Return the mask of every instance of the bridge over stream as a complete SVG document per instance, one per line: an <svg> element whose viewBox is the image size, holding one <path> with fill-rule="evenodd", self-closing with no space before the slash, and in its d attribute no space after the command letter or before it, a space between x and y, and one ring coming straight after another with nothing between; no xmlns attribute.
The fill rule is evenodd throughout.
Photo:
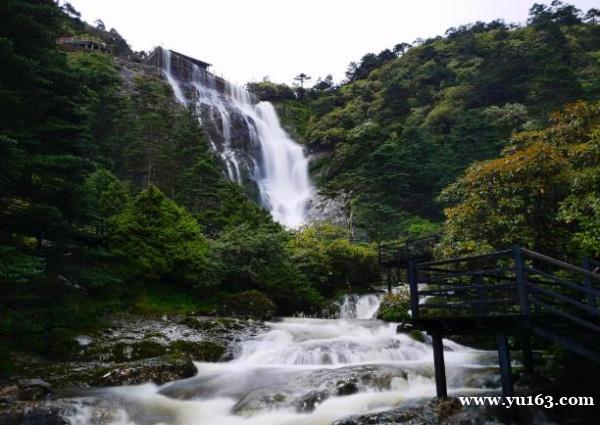
<svg viewBox="0 0 600 425"><path fill-rule="evenodd" d="M600 262L586 258L580 267L519 246L485 254L438 260L433 259L433 247L438 240L436 235L379 245L380 265L391 281L404 271L410 288L411 320L414 327L428 332L432 336L437 396L446 398L447 394L442 338L446 336L475 334L495 335L500 369L503 395L513 395L513 386L508 336L517 336L523 355L523 365L526 371L533 371L531 335L549 340L554 344L595 362L600 362Z"/></svg>

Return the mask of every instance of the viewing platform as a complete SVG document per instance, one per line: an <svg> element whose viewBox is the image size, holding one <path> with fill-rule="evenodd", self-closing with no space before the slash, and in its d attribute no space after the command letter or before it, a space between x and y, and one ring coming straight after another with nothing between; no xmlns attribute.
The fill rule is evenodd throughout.
<svg viewBox="0 0 600 425"><path fill-rule="evenodd" d="M600 362L600 273L600 262L586 258L580 267L516 245L510 249L484 254L437 260L425 259L433 255L435 238L422 238L380 246L380 264L383 269L406 267L406 275L410 290L411 320L414 327L425 331L431 335L433 344L437 397L446 397L447 393L442 339L446 336L475 334L495 336L501 375L503 395L513 395L513 387L508 335L516 336L523 354L522 360L525 370L532 371L534 367L531 346L531 335L548 340L554 344L595 362ZM390 255L390 246L395 247L397 253ZM421 246L417 251L412 246Z"/></svg>
<svg viewBox="0 0 600 425"><path fill-rule="evenodd" d="M78 51L83 50L87 51L108 52L109 50L108 45L103 41L99 38L94 36L83 34L85 35L81 35L70 37L61 37L57 39L56 43L60 46L66 50L71 51Z"/></svg>

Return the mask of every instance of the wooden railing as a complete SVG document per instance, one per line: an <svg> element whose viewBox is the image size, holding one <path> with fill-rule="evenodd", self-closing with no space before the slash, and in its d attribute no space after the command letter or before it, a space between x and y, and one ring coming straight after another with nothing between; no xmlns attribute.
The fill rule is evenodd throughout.
<svg viewBox="0 0 600 425"><path fill-rule="evenodd" d="M549 338L563 346L591 358L600 360L600 345L594 343L600 335L600 275L594 271L600 264L593 260L586 260L582 268L521 247L513 247L512 249L480 255L425 262L409 261L408 276L411 294L411 312L413 320L450 320L460 318L480 318L519 317L522 324L538 335Z"/></svg>
<svg viewBox="0 0 600 425"><path fill-rule="evenodd" d="M424 261L432 258L432 254L434 246L439 240L439 234L434 234L416 238L406 239L395 241L380 243L378 248L379 262L382 265L390 265L407 268L409 261Z"/></svg>

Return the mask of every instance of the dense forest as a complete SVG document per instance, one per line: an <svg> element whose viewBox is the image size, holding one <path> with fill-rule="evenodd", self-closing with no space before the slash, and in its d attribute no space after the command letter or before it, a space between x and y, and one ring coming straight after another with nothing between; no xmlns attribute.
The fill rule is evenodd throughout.
<svg viewBox="0 0 600 425"><path fill-rule="evenodd" d="M348 68L346 82L335 86L329 77L319 81L299 97L292 88L265 81L251 84L250 88L263 98L277 102L282 116L294 133L306 143L314 154L313 171L323 192L340 196L353 213L354 225L375 239L397 233L405 235L431 233L443 222L443 210L455 202L440 196L443 189L454 182L472 162L496 158L504 149L515 145L514 134L523 131L534 132L552 128L551 116L567 104L581 100L593 104L600 96L600 29L597 9L582 13L573 6L556 1L549 5L533 5L526 26L509 25L501 21L483 22L448 29L445 36L396 45L377 54L369 53Z"/></svg>
<svg viewBox="0 0 600 425"><path fill-rule="evenodd" d="M392 234L406 236L442 231L441 255L478 251L519 243L549 254L600 256L600 185L600 12L593 9L585 13L567 4L533 5L525 27L497 21L452 28L442 37L401 44L350 64L345 82L337 84L327 77L310 88L296 88L264 81L247 85L261 99L273 101L289 131L312 151L312 174L322 194L342 199L352 221L347 229L322 221L289 231L273 221L268 212L250 200L242 187L228 180L193 112L175 101L172 89L157 70L148 70L117 32L84 23L70 5L60 7L52 0L5 0L0 7L0 313L0 366L8 367L6 351L20 350L60 356L68 338L85 328L94 328L105 313L127 311L143 314L228 314L240 307L281 315L320 314L339 293L378 282L376 242ZM55 42L60 36L88 33L107 41L112 53L66 52ZM355 235L369 242L355 243Z"/></svg>
<svg viewBox="0 0 600 425"><path fill-rule="evenodd" d="M248 199L242 188L227 180L193 113L176 102L171 89L158 70L145 69L117 32L84 24L70 5L61 8L51 0L32 1L13 0L1 3L0 24L0 91L1 95L0 146L3 171L0 187L0 360L8 368L8 349L59 355L72 334L97 325L103 313L129 311L144 314L227 313L238 304L262 315L320 312L325 299L350 286L376 280L376 255L372 244L350 244L346 230L322 223L291 233L272 220L268 212ZM65 52L55 43L59 36L87 33L107 41L113 53Z"/></svg>

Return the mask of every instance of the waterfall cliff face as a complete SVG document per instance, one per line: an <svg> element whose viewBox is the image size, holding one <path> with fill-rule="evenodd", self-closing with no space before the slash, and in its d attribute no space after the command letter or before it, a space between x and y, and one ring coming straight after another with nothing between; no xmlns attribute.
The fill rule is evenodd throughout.
<svg viewBox="0 0 600 425"><path fill-rule="evenodd" d="M281 126L273 105L267 102L258 102L242 87L236 86L216 77L194 63L187 64L192 70L184 74L192 77L182 78L184 73L178 76L172 69L172 52L162 48L162 65L163 73L173 88L177 100L183 104L194 106L197 115L210 140L213 149L223 162L229 179L245 186L255 187L259 193L258 199L271 213L275 220L288 227L297 227L306 220L308 208L315 191L309 176L308 167L308 159L302 146L293 141Z"/></svg>

